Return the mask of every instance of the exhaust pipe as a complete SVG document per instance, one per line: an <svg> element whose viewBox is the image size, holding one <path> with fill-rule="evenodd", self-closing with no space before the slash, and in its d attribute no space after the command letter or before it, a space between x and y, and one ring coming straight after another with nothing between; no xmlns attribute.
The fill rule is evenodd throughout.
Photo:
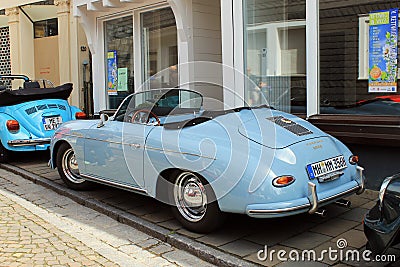
<svg viewBox="0 0 400 267"><path fill-rule="evenodd" d="M343 207L350 208L351 206L351 201L343 199L339 199L341 200L338 200L334 203L336 204Z"/></svg>
<svg viewBox="0 0 400 267"><path fill-rule="evenodd" d="M313 214L315 214L323 218L325 218L327 215L327 210L325 209L319 209Z"/></svg>

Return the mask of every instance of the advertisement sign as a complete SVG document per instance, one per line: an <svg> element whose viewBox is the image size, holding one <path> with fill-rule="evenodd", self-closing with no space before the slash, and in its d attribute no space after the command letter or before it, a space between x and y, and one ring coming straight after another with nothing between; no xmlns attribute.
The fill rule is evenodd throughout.
<svg viewBox="0 0 400 267"><path fill-rule="evenodd" d="M128 91L128 68L118 68L118 76L117 80L118 82L117 91L125 92Z"/></svg>
<svg viewBox="0 0 400 267"><path fill-rule="evenodd" d="M113 50L114 51L109 51L107 54L107 89L108 95L117 95L117 85L118 87L117 80L118 80L117 73L117 51Z"/></svg>
<svg viewBox="0 0 400 267"><path fill-rule="evenodd" d="M389 9L391 10L379 11L370 13L369 18L369 23L370 25L369 32L369 92L397 92L397 60L398 24L398 9Z"/></svg>

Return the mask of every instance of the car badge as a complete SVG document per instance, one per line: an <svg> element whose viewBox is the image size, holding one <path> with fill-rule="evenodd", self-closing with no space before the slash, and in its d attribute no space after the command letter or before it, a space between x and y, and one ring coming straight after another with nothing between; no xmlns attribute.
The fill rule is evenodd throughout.
<svg viewBox="0 0 400 267"><path fill-rule="evenodd" d="M287 124L291 124L293 122L291 120L284 118L282 118L281 121Z"/></svg>

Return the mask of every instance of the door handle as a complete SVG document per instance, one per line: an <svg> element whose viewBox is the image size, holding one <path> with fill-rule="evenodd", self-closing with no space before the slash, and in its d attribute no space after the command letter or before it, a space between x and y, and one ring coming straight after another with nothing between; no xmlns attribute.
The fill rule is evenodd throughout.
<svg viewBox="0 0 400 267"><path fill-rule="evenodd" d="M136 149L142 148L141 147L141 145L139 144L131 144L130 146Z"/></svg>

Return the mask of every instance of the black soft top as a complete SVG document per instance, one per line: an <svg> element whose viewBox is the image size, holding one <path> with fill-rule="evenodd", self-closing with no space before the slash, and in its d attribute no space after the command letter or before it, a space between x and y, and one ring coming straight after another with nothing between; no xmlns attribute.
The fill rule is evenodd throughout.
<svg viewBox="0 0 400 267"><path fill-rule="evenodd" d="M72 83L66 83L66 84L53 88L29 88L14 90L8 90L0 91L0 106L7 106L19 104L26 102L31 101L46 99L60 99L67 100L70 95L72 91L73 87Z"/></svg>

